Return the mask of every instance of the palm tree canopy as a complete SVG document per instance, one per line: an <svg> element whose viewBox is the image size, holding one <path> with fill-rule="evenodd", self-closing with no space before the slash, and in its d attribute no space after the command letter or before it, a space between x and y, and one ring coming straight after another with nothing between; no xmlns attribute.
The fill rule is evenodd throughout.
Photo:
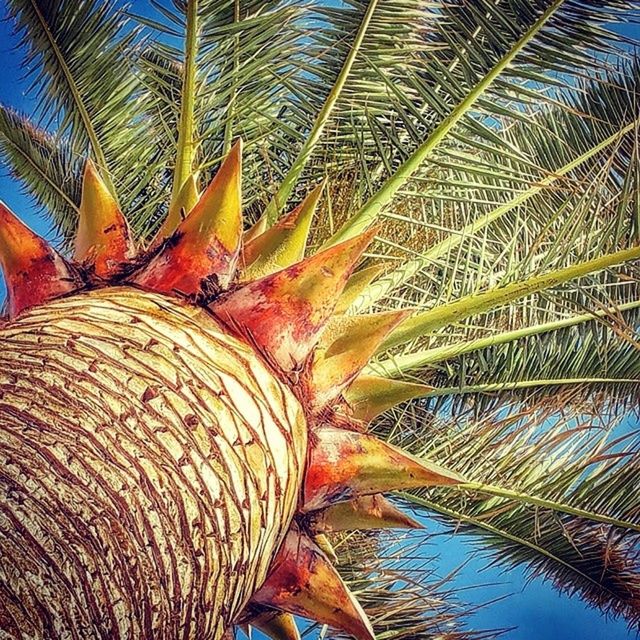
<svg viewBox="0 0 640 640"><path fill-rule="evenodd" d="M640 7L633 0L450 0L260 0L151 0L128 7L116 1L8 0L8 12L25 52L25 70L37 107L31 117L0 104L0 158L51 222L67 252L77 227L83 166L90 157L106 178L140 244L150 243L166 218L176 224L239 136L245 143L243 198L248 220L268 228L320 184L321 202L309 239L312 247L330 246L375 225L377 239L367 255L359 285L351 292L350 311L413 309L388 338L368 374L422 384L421 396L381 415L374 429L387 439L466 476L467 485L402 493L396 499L477 541L496 564L518 566L636 628L640 623L638 439L628 428L637 415L640 385L638 322L640 315L640 66L633 41L619 25L640 23ZM453 595L446 581L437 581L410 538L392 548L387 537L335 534L342 570L376 621L388 627L388 638L431 638L452 628L474 638L450 607Z"/></svg>

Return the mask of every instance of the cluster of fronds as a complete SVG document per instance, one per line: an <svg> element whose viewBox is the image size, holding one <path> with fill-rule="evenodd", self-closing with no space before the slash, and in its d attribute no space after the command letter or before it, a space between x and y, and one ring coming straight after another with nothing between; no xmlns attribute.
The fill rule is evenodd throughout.
<svg viewBox="0 0 640 640"><path fill-rule="evenodd" d="M381 223L367 265L384 265L353 301L351 312L409 307L417 312L389 336L370 372L393 377L408 376L433 387L424 399L379 425L392 441L452 466L472 480L462 492L450 488L406 498L480 539L501 563L520 564L605 610L638 623L638 561L633 545L638 530L637 443L619 444L617 426L624 408L637 406L640 372L638 353L640 203L640 68L628 39L619 35L616 25L640 20L637 4L625 1L523 0L434 3L430 0L352 0L338 4L273 1L233 3L223 0L161 4L135 20L108 3L13 0L9 3L33 69L41 119L39 126L6 107L0 107L0 145L4 162L45 210L68 247L77 224L83 159L90 154L114 186L136 237L143 243L155 235L167 213L176 168L185 164L184 138L176 133L190 127L195 141L188 172L204 187L237 135L246 140L244 196L247 218L272 224L283 210L329 176L311 239L315 247L347 239L375 222ZM199 25L190 68L184 51L195 5ZM451 414L470 408L476 412L449 425ZM185 95L193 99L190 119L185 123Z"/></svg>
<svg viewBox="0 0 640 640"><path fill-rule="evenodd" d="M640 452L636 434L625 430L623 419L605 415L595 419L596 409L582 401L582 413L574 409L563 412L542 408L525 408L521 405L504 406L486 413L481 420L470 415L436 421L423 407L408 407L394 420L378 423L378 429L398 445L412 447L414 452L447 463L468 479L464 492L434 489L401 494L408 504L423 507L436 514L455 531L464 531L474 538L479 549L502 566L524 565L530 576L548 579L562 592L580 595L585 601L615 616L625 616L633 626L639 623L640 573L640 510L638 504Z"/></svg>

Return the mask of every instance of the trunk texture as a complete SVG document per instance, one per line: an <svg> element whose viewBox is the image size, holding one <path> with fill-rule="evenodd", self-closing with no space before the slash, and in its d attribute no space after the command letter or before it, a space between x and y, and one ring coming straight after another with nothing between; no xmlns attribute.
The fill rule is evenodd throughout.
<svg viewBox="0 0 640 640"><path fill-rule="evenodd" d="M96 291L61 299L28 312L0 328L0 639L179 639L217 640L264 579L272 557L289 526L298 498L306 448L306 421L300 404L248 345L229 335L208 313L167 298L123 287Z"/></svg>

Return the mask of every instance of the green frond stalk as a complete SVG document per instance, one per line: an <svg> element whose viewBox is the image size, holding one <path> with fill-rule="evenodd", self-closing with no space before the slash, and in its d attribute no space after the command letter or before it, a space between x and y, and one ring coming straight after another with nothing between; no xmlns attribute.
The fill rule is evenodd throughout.
<svg viewBox="0 0 640 640"><path fill-rule="evenodd" d="M532 505L575 516L629 530L640 532L640 524L627 520L612 517L591 511L574 507L570 504L542 498L537 496L493 485L476 482L466 482L451 488L452 491L465 491L490 495L503 498L507 498L516 502ZM414 496L406 492L398 492L398 496L410 502Z"/></svg>
<svg viewBox="0 0 640 640"><path fill-rule="evenodd" d="M483 94L533 39L562 5L565 0L555 0L533 25L466 96L451 113L433 132L428 138L384 184L378 192L337 232L324 245L330 246L359 234L375 222L382 212L391 202L399 191L421 166L431 153L467 114Z"/></svg>
<svg viewBox="0 0 640 640"><path fill-rule="evenodd" d="M197 144L195 132L196 128L194 117L194 112L196 97L196 85L199 20L199 0L187 0L186 7L186 29L185 34L183 76L181 95L180 117L178 127L178 136L176 162L174 170L171 203L170 209L173 219L167 221L167 225L175 228L180 221L180 211L174 205L184 184L193 172Z"/></svg>
<svg viewBox="0 0 640 640"><path fill-rule="evenodd" d="M484 228L551 187L557 182L612 145L620 141L624 135L636 129L640 124L640 117L620 129L576 158L537 181L527 189L519 193L509 201L455 232L450 234L447 238L429 249L420 256L409 261L370 285L353 304L352 311L362 311L374 304L390 292L404 284L419 272L421 268L435 261L456 248L465 240L473 236Z"/></svg>
<svg viewBox="0 0 640 640"><path fill-rule="evenodd" d="M92 151L95 156L96 162L105 174L105 181L113 195L115 196L115 189L110 177L108 164L104 153L91 119L77 86L73 75L45 19L36 2L32 0L31 5L35 14L41 23L43 32L47 34L51 50L55 55L73 96L82 119L88 137L90 141Z"/></svg>
<svg viewBox="0 0 640 640"><path fill-rule="evenodd" d="M520 537L480 519L446 507L433 501L408 494L406 499L412 503L426 508L453 520L458 523L465 524L490 533L506 540L527 548L544 557L578 574L583 579L599 589L606 589L603 585L577 567L571 564L559 556L530 540ZM610 595L615 597L615 593L609 592Z"/></svg>
<svg viewBox="0 0 640 640"><path fill-rule="evenodd" d="M631 248L608 254L574 265L532 277L484 292L470 295L417 314L400 324L386 340L380 349L387 349L437 330L472 316L487 312L529 295L590 274L627 262L640 259L640 247Z"/></svg>
<svg viewBox="0 0 640 640"><path fill-rule="evenodd" d="M585 386L600 384L638 384L639 379L628 378L583 377L585 378L557 378L522 380L510 382L502 382L437 388L424 394L421 398L431 398L462 395L503 393L505 392L532 389L540 387ZM384 372L373 364L370 370L380 375ZM394 377L394 371L385 370L385 374L390 377Z"/></svg>
<svg viewBox="0 0 640 640"><path fill-rule="evenodd" d="M298 155L282 181L278 190L269 203L263 214L266 218L268 226L272 225L277 219L308 161L311 157L336 104L349 77L351 70L366 36L369 25L377 7L379 0L370 0L369 4L353 43L333 86L330 91Z"/></svg>
<svg viewBox="0 0 640 640"><path fill-rule="evenodd" d="M373 368L388 371L396 369L400 372L406 372L426 366L436 364L456 357L465 354L529 337L570 327L589 322L622 312L640 308L640 300L635 300L605 309L600 309L558 320L526 326L519 329L492 334L486 337L452 344L434 348L418 350L405 354L398 355L388 360L381 361Z"/></svg>
<svg viewBox="0 0 640 640"><path fill-rule="evenodd" d="M235 85L236 79L240 64L240 37L237 33L233 38L232 49L232 66L233 70L232 75L234 83L231 91L224 129L223 151L223 155L227 154L231 148L233 140L233 131L235 108L235 104L237 97L237 89ZM233 5L233 17L234 23L240 22L240 0L234 0Z"/></svg>

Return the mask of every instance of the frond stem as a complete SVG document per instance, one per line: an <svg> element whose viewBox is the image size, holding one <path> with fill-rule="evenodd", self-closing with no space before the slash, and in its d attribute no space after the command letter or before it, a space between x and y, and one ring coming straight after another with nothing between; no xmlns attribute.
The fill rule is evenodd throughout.
<svg viewBox="0 0 640 640"><path fill-rule="evenodd" d="M237 90L235 84L240 64L239 58L240 52L240 36L236 33L233 40L233 80L233 87L230 95L225 125L223 147L223 156L226 156L231 148L233 137L233 119L235 108L235 102L237 98ZM234 13L233 17L234 23L240 22L240 0L234 0Z"/></svg>
<svg viewBox="0 0 640 640"><path fill-rule="evenodd" d="M628 378L583 377L581 378L553 378L545 379L541 378L537 379L490 383L464 386L465 385L437 388L424 394L423 398L437 397L453 395L460 395L480 393L494 393L538 387L553 386L561 386L595 384L638 384L640 379Z"/></svg>
<svg viewBox="0 0 640 640"><path fill-rule="evenodd" d="M372 18L380 0L370 0L368 7L355 38L353 45L346 58L340 72L317 117L312 128L297 157L285 176L277 192L270 201L263 214L266 218L268 227L272 225L277 219L288 198L322 134L323 130L329 119L333 109L341 94L363 42Z"/></svg>
<svg viewBox="0 0 640 640"><path fill-rule="evenodd" d="M400 355L379 364L384 371L395 367L400 372L404 372L425 366L439 363L469 353L515 341L521 339L574 326L625 311L640 308L640 300L635 300L615 306L545 323L527 326L520 329L504 332L473 340L458 342L453 344Z"/></svg>
<svg viewBox="0 0 640 640"><path fill-rule="evenodd" d="M362 232L374 222L384 209L393 199L398 191L419 168L435 148L470 110L476 102L492 84L508 67L522 50L538 33L564 2L564 0L555 0L530 28L466 96L392 176L390 176L377 193L373 195L353 217L325 243L326 247L348 239Z"/></svg>
<svg viewBox="0 0 640 640"><path fill-rule="evenodd" d="M477 220L465 226L457 233L453 233L418 257L403 265L369 286L356 300L352 306L352 311L362 311L374 304L388 293L408 281L430 262L437 260L485 227L526 202L587 161L592 158L625 135L640 125L640 117L632 122L562 167L550 173L526 190L519 193L508 202L496 208Z"/></svg>
<svg viewBox="0 0 640 640"><path fill-rule="evenodd" d="M198 0L187 0L186 32L185 41L185 58L181 97L181 102L176 161L172 190L172 205L176 202L183 185L192 173L196 147L194 118L196 79L196 61L198 46ZM179 216L181 212L172 206L170 210L175 216Z"/></svg>
<svg viewBox="0 0 640 640"><path fill-rule="evenodd" d="M564 503L546 499L520 492L503 488L498 486L476 482L468 482L458 485L452 485L450 489L472 491L510 499L519 502L533 505L584 518L596 522L604 523L625 529L628 529L640 532L640 524L577 508Z"/></svg>
<svg viewBox="0 0 640 640"><path fill-rule="evenodd" d="M472 294L419 313L403 322L389 337L382 346L384 350L398 345L474 315L485 313L537 292L559 285L571 280L587 275L630 261L640 259L640 246L611 253L573 265L509 284L477 294Z"/></svg>
<svg viewBox="0 0 640 640"><path fill-rule="evenodd" d="M410 502L460 522L468 524L510 541L528 548L540 554L574 572L589 582L606 591L612 596L616 595L609 590L605 585L599 583L576 567L535 543L500 529L488 523L417 496L403 493L401 497Z"/></svg>

